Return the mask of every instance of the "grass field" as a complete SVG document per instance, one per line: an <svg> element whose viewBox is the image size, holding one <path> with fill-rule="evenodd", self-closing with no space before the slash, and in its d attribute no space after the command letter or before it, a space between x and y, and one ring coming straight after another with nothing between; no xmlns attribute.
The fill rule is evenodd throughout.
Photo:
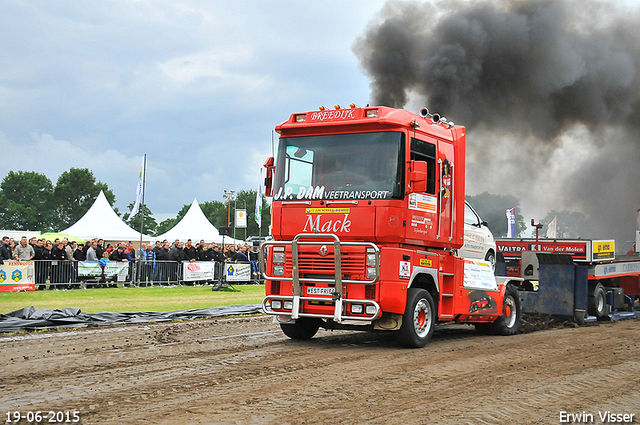
<svg viewBox="0 0 640 425"><path fill-rule="evenodd" d="M0 313L6 314L12 311L31 306L47 309L59 309L67 307L78 308L87 313L94 313L102 311L121 312L142 312L147 311L154 312L233 305L257 304L262 302L265 292L264 285L234 285L235 291L228 288L213 292L210 286L198 286L138 288L106 288L81 290L53 291L46 290L11 293L0 293Z"/></svg>

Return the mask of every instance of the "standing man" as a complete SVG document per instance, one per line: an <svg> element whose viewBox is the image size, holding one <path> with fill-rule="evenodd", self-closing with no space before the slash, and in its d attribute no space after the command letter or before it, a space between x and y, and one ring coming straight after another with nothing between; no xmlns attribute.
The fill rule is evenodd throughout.
<svg viewBox="0 0 640 425"><path fill-rule="evenodd" d="M192 244L192 240L188 239L186 244L183 250L186 255L188 261L191 262L195 262L197 259L198 255L196 249Z"/></svg>
<svg viewBox="0 0 640 425"><path fill-rule="evenodd" d="M33 260L35 256L35 251L32 246L28 244L26 236L21 237L21 243L15 249L14 254L14 258L19 261L26 261Z"/></svg>
<svg viewBox="0 0 640 425"><path fill-rule="evenodd" d="M46 280L48 272L48 263L44 261L45 259L43 255L44 247L44 239L37 239L36 244L34 248L35 255L34 260L34 267L35 281L38 290L42 290L46 289Z"/></svg>
<svg viewBox="0 0 640 425"><path fill-rule="evenodd" d="M52 262L51 271L51 284L55 285L56 289L66 289L67 287L68 281L65 281L65 276L64 263L66 256L63 242L56 238L57 241L56 246L52 248L51 257Z"/></svg>
<svg viewBox="0 0 640 425"><path fill-rule="evenodd" d="M103 246L104 242L104 240L103 239L99 239L98 238L96 247L93 248L96 250L96 255L98 258L98 259L102 258L104 250Z"/></svg>
<svg viewBox="0 0 640 425"><path fill-rule="evenodd" d="M96 252L97 246L97 242L95 239L90 242L92 243L88 243L88 248L86 254L86 261L98 261L100 257L97 256L97 250Z"/></svg>
<svg viewBox="0 0 640 425"><path fill-rule="evenodd" d="M0 246L0 258L3 260L11 260L12 258L12 253L10 245L10 240L8 236L3 236L1 245Z"/></svg>

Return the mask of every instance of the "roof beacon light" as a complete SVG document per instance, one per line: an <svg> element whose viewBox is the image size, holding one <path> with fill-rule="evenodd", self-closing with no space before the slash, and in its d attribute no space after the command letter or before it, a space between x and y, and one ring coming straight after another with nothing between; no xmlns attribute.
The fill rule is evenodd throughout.
<svg viewBox="0 0 640 425"><path fill-rule="evenodd" d="M357 105L355 103L351 103L350 106L350 108L357 108Z"/></svg>
<svg viewBox="0 0 640 425"><path fill-rule="evenodd" d="M326 108L324 106L320 106L319 109L320 111L324 111Z"/></svg>
<svg viewBox="0 0 640 425"><path fill-rule="evenodd" d="M343 108L338 104L337 104L334 106L335 110L339 110Z"/></svg>

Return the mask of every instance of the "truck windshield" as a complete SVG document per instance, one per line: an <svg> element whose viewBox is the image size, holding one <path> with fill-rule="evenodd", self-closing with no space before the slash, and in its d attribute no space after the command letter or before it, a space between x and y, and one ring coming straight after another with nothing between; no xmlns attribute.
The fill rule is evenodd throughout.
<svg viewBox="0 0 640 425"><path fill-rule="evenodd" d="M374 199L402 198L404 135L400 132L374 132L372 133L361 133L280 138L276 164L276 174L274 182L274 200L319 199L329 200Z"/></svg>

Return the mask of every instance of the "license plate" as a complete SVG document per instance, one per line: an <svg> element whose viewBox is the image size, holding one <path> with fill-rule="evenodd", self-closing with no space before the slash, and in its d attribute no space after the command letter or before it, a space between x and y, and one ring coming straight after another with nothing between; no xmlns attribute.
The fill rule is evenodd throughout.
<svg viewBox="0 0 640 425"><path fill-rule="evenodd" d="M307 287L307 295L332 295L335 289L330 287Z"/></svg>

